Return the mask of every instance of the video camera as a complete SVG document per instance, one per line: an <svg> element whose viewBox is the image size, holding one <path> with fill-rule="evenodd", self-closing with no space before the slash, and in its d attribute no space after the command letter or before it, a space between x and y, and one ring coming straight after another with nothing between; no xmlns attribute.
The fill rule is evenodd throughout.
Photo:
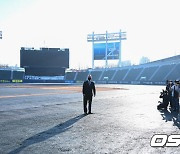
<svg viewBox="0 0 180 154"><path fill-rule="evenodd" d="M162 102L160 101L157 102L161 104L156 105L158 106L157 107L158 110L163 109L167 109L168 103L169 102L168 95L168 91L167 90L163 90L163 88L161 93L160 91L160 95L159 98L162 98Z"/></svg>
<svg viewBox="0 0 180 154"><path fill-rule="evenodd" d="M160 92L160 94L159 98L162 98L166 95L168 95L168 91L163 89L162 88L162 92Z"/></svg>

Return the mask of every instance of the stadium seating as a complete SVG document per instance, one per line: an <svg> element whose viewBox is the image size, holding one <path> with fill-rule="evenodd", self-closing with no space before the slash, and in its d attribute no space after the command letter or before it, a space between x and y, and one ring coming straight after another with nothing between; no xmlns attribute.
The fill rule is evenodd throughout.
<svg viewBox="0 0 180 154"><path fill-rule="evenodd" d="M166 78L166 79L173 80L173 81L176 80L180 80L180 63L176 65L175 65L174 69L170 72Z"/></svg>
<svg viewBox="0 0 180 154"><path fill-rule="evenodd" d="M125 81L131 82L132 81L136 81L136 79L139 74L142 70L142 68L131 68L124 80Z"/></svg>
<svg viewBox="0 0 180 154"><path fill-rule="evenodd" d="M11 80L11 70L0 70L0 80Z"/></svg>
<svg viewBox="0 0 180 154"><path fill-rule="evenodd" d="M85 81L86 80L89 73L88 71L81 71L83 72L78 72L77 76L75 80L79 82L81 81Z"/></svg>
<svg viewBox="0 0 180 154"><path fill-rule="evenodd" d="M157 70L158 66L151 66L153 67L148 67L144 68L144 69L141 74L138 78L137 80L139 81L142 77L145 77L147 82L148 81L149 81L150 78L156 70Z"/></svg>
<svg viewBox="0 0 180 154"><path fill-rule="evenodd" d="M102 71L91 71L91 73L89 74L91 74L94 81L98 81L102 73Z"/></svg>
<svg viewBox="0 0 180 154"><path fill-rule="evenodd" d="M106 77L108 80L112 80L110 79L112 78L114 73L115 73L115 70L105 70L102 75L100 80L104 80Z"/></svg>
<svg viewBox="0 0 180 154"><path fill-rule="evenodd" d="M161 67L159 69L156 73L152 78L151 81L154 82L161 82L166 81L165 77L172 69L175 64L168 64L166 65L159 66Z"/></svg>
<svg viewBox="0 0 180 154"><path fill-rule="evenodd" d="M24 78L24 72L20 71L13 71L13 79L16 80L23 80Z"/></svg>
<svg viewBox="0 0 180 154"><path fill-rule="evenodd" d="M68 81L74 81L75 79L76 72L67 72L65 75L65 79Z"/></svg>
<svg viewBox="0 0 180 154"><path fill-rule="evenodd" d="M127 73L129 69L120 69L122 70L118 70L114 77L113 81L118 81L118 82L123 80L123 79Z"/></svg>
<svg viewBox="0 0 180 154"><path fill-rule="evenodd" d="M23 82L25 72L23 71L25 70L19 69L15 70L17 69L6 68L2 68L1 70L0 68L0 83L15 82Z"/></svg>
<svg viewBox="0 0 180 154"><path fill-rule="evenodd" d="M140 84L165 84L166 80L168 79L173 80L180 79L180 55L178 56L172 57L144 64L123 67L113 68L98 68L85 71L83 71L77 72L77 77L74 79L77 81L83 81L87 79L87 75L90 74L92 75L94 81L98 83L119 83ZM69 75L67 72L67 76Z"/></svg>

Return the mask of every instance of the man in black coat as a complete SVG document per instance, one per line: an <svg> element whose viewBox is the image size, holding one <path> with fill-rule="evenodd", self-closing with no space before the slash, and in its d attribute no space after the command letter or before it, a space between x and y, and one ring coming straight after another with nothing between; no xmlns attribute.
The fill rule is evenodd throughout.
<svg viewBox="0 0 180 154"><path fill-rule="evenodd" d="M95 98L96 92L95 83L90 80L92 80L92 76L90 75L88 75L88 80L84 81L83 86L82 92L83 94L83 102L84 110L84 114L87 114L87 102L89 103L88 108L88 114L91 114L91 108L93 93Z"/></svg>

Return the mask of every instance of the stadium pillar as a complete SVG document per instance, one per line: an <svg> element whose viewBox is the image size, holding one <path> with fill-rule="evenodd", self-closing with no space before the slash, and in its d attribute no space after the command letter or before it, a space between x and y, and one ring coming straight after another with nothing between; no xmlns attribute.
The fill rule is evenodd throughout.
<svg viewBox="0 0 180 154"><path fill-rule="evenodd" d="M119 59L118 66L121 67L121 31L120 29L119 36Z"/></svg>
<svg viewBox="0 0 180 154"><path fill-rule="evenodd" d="M92 67L94 70L94 31L92 34Z"/></svg>
<svg viewBox="0 0 180 154"><path fill-rule="evenodd" d="M107 56L108 57L107 52L108 46L107 48L108 43L107 45L108 41L107 43L108 39L107 35L108 37L108 32L106 30L106 45L105 58L105 68L109 67L108 66L108 60Z"/></svg>
<svg viewBox="0 0 180 154"><path fill-rule="evenodd" d="M2 39L2 31L0 31L0 39Z"/></svg>

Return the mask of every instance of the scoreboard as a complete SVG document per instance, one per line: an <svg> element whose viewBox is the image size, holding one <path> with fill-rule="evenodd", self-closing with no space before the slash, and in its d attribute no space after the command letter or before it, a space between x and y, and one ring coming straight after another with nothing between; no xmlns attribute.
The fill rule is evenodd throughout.
<svg viewBox="0 0 180 154"><path fill-rule="evenodd" d="M20 53L20 66L26 69L25 70L26 75L34 75L49 76L64 75L66 67L67 68L69 68L69 49L51 48L42 48L39 50L32 48L21 48Z"/></svg>

